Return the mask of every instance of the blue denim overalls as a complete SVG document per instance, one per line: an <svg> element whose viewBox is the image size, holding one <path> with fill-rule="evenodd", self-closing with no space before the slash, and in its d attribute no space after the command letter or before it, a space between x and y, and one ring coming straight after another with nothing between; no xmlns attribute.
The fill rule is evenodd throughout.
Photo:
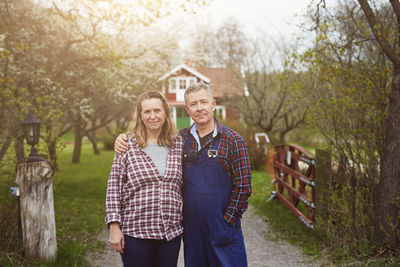
<svg viewBox="0 0 400 267"><path fill-rule="evenodd" d="M184 255L186 267L217 267L221 266L228 267L242 267L247 266L247 261L240 220L239 218L235 225L231 226L224 221L223 214L230 200L232 189L232 181L219 161L218 148L220 140L220 135L216 137L195 154L189 154L190 150L190 145L194 138L190 133L185 143L183 159L184 197Z"/></svg>

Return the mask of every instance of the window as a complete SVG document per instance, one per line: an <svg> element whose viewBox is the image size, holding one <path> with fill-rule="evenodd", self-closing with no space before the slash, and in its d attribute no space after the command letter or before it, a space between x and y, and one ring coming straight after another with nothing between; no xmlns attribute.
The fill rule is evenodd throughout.
<svg viewBox="0 0 400 267"><path fill-rule="evenodd" d="M217 119L220 119L225 120L226 118L226 110L224 106L221 106L217 105L215 109L215 110L214 114Z"/></svg>
<svg viewBox="0 0 400 267"><path fill-rule="evenodd" d="M177 88L176 83L176 79L173 78L169 80L169 92L175 92L176 90L176 86Z"/></svg>
<svg viewBox="0 0 400 267"><path fill-rule="evenodd" d="M179 82L179 89L185 90L186 88L186 80L184 79L180 79Z"/></svg>
<svg viewBox="0 0 400 267"><path fill-rule="evenodd" d="M179 76L175 76L175 77L169 79L169 93L177 93L178 89L183 91L186 90L189 85L191 85L196 82L196 78L183 76L177 77Z"/></svg>

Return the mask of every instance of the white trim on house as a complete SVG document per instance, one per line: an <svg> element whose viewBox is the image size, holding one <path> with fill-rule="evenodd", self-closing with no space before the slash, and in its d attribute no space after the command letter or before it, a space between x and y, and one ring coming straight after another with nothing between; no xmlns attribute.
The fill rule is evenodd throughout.
<svg viewBox="0 0 400 267"><path fill-rule="evenodd" d="M165 96L166 90L165 81L162 81L162 92Z"/></svg>
<svg viewBox="0 0 400 267"><path fill-rule="evenodd" d="M210 79L195 70L184 64L181 64L159 78L160 81L164 80L175 73L181 69L184 69L193 75L199 78L203 81L207 83L210 83Z"/></svg>
<svg viewBox="0 0 400 267"><path fill-rule="evenodd" d="M172 118L175 125L177 124L176 111L176 106L172 106L171 108Z"/></svg>

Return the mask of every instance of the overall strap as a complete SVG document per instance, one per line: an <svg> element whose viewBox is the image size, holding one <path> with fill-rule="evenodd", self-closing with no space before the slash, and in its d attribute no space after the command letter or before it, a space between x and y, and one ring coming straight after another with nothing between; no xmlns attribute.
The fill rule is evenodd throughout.
<svg viewBox="0 0 400 267"><path fill-rule="evenodd" d="M184 154L189 154L190 152L190 147L193 140L193 138L190 132L189 132L186 138L184 145Z"/></svg>
<svg viewBox="0 0 400 267"><path fill-rule="evenodd" d="M218 135L214 138L213 138L210 148L212 150L218 150L220 142L221 142L223 133L225 131L226 127L224 126L220 127L222 128L221 132L219 132L219 137Z"/></svg>

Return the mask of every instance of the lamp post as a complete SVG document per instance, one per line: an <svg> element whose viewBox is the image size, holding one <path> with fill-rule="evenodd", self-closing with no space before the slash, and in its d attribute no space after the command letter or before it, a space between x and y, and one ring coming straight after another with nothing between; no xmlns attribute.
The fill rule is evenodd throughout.
<svg viewBox="0 0 400 267"><path fill-rule="evenodd" d="M30 111L22 123L21 123L24 128L25 134L26 139L28 144L32 146L31 148L31 152L27 160L27 162L32 162L45 161L45 159L41 158L38 154L34 146L36 144L39 142L40 130L41 121L34 116L32 112L33 111Z"/></svg>

